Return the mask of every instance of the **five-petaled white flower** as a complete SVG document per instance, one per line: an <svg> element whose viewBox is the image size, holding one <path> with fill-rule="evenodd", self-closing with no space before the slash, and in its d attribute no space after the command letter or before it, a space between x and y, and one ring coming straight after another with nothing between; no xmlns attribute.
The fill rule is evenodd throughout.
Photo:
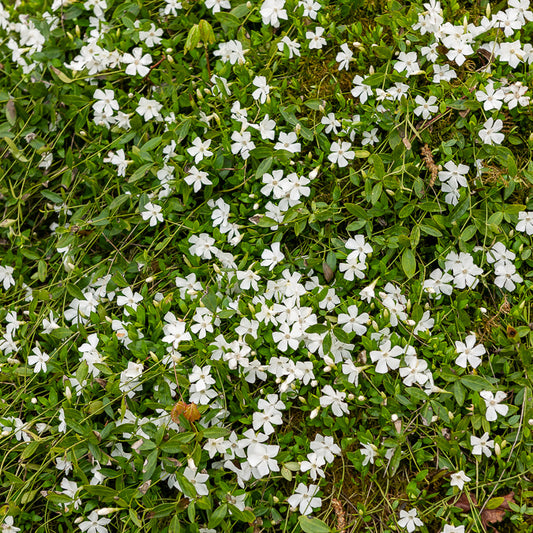
<svg viewBox="0 0 533 533"><path fill-rule="evenodd" d="M484 399L486 407L486 412L485 416L487 421L491 422L496 420L498 415L506 416L509 409L508 405L499 405L505 399L507 395L502 391L497 391L495 395L489 391L481 391L480 396Z"/></svg>
<svg viewBox="0 0 533 533"><path fill-rule="evenodd" d="M149 226L156 226L158 222L162 222L164 220L161 212L162 208L159 205L149 202L145 204L141 215L144 221L149 220Z"/></svg>
<svg viewBox="0 0 533 533"><path fill-rule="evenodd" d="M495 120L491 117L484 123L483 127L479 132L479 137L481 138L482 142L489 145L500 144L502 143L505 137L504 133L500 133L503 127L503 121L500 119Z"/></svg>
<svg viewBox="0 0 533 533"><path fill-rule="evenodd" d="M484 454L488 457L490 457L492 453L491 451L494 447L494 441L489 439L489 435L486 431L481 438L475 437L473 434L471 437L470 442L472 446L472 455L480 455Z"/></svg>
<svg viewBox="0 0 533 533"><path fill-rule="evenodd" d="M38 346L32 348L33 355L28 356L28 364L34 367L34 373L39 373L40 371L47 372L47 367L46 362L50 359L49 355L44 352L42 352Z"/></svg>
<svg viewBox="0 0 533 533"><path fill-rule="evenodd" d="M91 533L107 533L108 530L105 526L111 522L111 519L102 517L101 519L96 511L92 511L88 516L87 520L80 523L79 528L82 532Z"/></svg>
<svg viewBox="0 0 533 533"><path fill-rule="evenodd" d="M187 149L188 153L195 158L195 163L197 164L205 158L212 156L213 152L208 149L211 143L211 139L203 141L197 136L193 141L193 146Z"/></svg>
<svg viewBox="0 0 533 533"><path fill-rule="evenodd" d="M287 501L292 509L299 507L300 514L305 515L312 513L313 509L321 507L322 503L321 498L315 496L319 489L318 485L310 484L309 487L300 482L293 495L289 497Z"/></svg>
<svg viewBox="0 0 533 533"><path fill-rule="evenodd" d="M458 472L451 474L450 479L450 486L455 486L459 488L459 491L463 489L465 483L471 482L471 478L467 476L463 470L458 471Z"/></svg>
<svg viewBox="0 0 533 533"><path fill-rule="evenodd" d="M332 142L331 147L331 152L328 156L328 158L332 163L336 163L340 167L344 167L348 165L348 161L355 158L355 152L351 150L351 143L343 141L339 142Z"/></svg>
<svg viewBox="0 0 533 533"><path fill-rule="evenodd" d="M146 65L150 65L152 61L151 55L147 53L148 54L143 55L142 48L137 47L132 50L132 53L125 53L122 58L122 63L128 64L125 70L126 74L133 76L137 74L144 78L150 71L150 68Z"/></svg>
<svg viewBox="0 0 533 533"><path fill-rule="evenodd" d="M455 341L456 351L458 355L455 362L459 367L466 368L467 364L469 364L474 368L476 368L480 365L482 360L481 356L486 353L485 347L481 344L475 345L476 341L475 333L467 336L464 343L460 341Z"/></svg>
<svg viewBox="0 0 533 533"><path fill-rule="evenodd" d="M414 508L409 511L401 510L400 513L400 520L398 521L398 525L403 528L407 529L409 533L413 532L416 528L422 526L423 522L418 518L417 513L417 509Z"/></svg>

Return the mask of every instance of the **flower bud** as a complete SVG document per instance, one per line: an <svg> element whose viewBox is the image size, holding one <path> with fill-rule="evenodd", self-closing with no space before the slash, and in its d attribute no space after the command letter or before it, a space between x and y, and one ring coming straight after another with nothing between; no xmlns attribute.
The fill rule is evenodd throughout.
<svg viewBox="0 0 533 533"><path fill-rule="evenodd" d="M312 410L309 416L309 417L311 420L315 418L318 414L320 409L320 407L316 407L316 408Z"/></svg>

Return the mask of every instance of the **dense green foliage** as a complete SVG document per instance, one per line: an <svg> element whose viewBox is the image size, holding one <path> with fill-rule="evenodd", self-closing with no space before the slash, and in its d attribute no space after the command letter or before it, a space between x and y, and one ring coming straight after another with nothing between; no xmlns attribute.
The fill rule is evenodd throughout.
<svg viewBox="0 0 533 533"><path fill-rule="evenodd" d="M28 0L0 7L0 473L3 531L212 533L222 531L393 532L533 531L533 400L532 361L533 114L531 106L533 13L527 0L456 2L256 0Z"/></svg>

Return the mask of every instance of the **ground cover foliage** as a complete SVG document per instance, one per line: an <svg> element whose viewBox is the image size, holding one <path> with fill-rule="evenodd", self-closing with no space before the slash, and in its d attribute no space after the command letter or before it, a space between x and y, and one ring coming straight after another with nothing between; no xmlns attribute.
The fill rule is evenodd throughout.
<svg viewBox="0 0 533 533"><path fill-rule="evenodd" d="M2 531L174 532L263 531L424 531L533 531L531 329L533 202L531 79L533 14L527 0L500 2L299 1L185 0L28 0L0 4L0 188L2 212L0 227L0 473Z"/></svg>

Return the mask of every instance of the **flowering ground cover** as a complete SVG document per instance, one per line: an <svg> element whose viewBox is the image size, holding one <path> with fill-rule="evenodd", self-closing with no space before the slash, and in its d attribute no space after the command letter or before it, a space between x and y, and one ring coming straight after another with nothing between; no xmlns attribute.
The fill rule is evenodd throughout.
<svg viewBox="0 0 533 533"><path fill-rule="evenodd" d="M188 532L436 532L533 531L532 249L533 223L532 11L528 0L448 2L256 0L2 0L0 7L0 443L1 526L3 532Z"/></svg>

